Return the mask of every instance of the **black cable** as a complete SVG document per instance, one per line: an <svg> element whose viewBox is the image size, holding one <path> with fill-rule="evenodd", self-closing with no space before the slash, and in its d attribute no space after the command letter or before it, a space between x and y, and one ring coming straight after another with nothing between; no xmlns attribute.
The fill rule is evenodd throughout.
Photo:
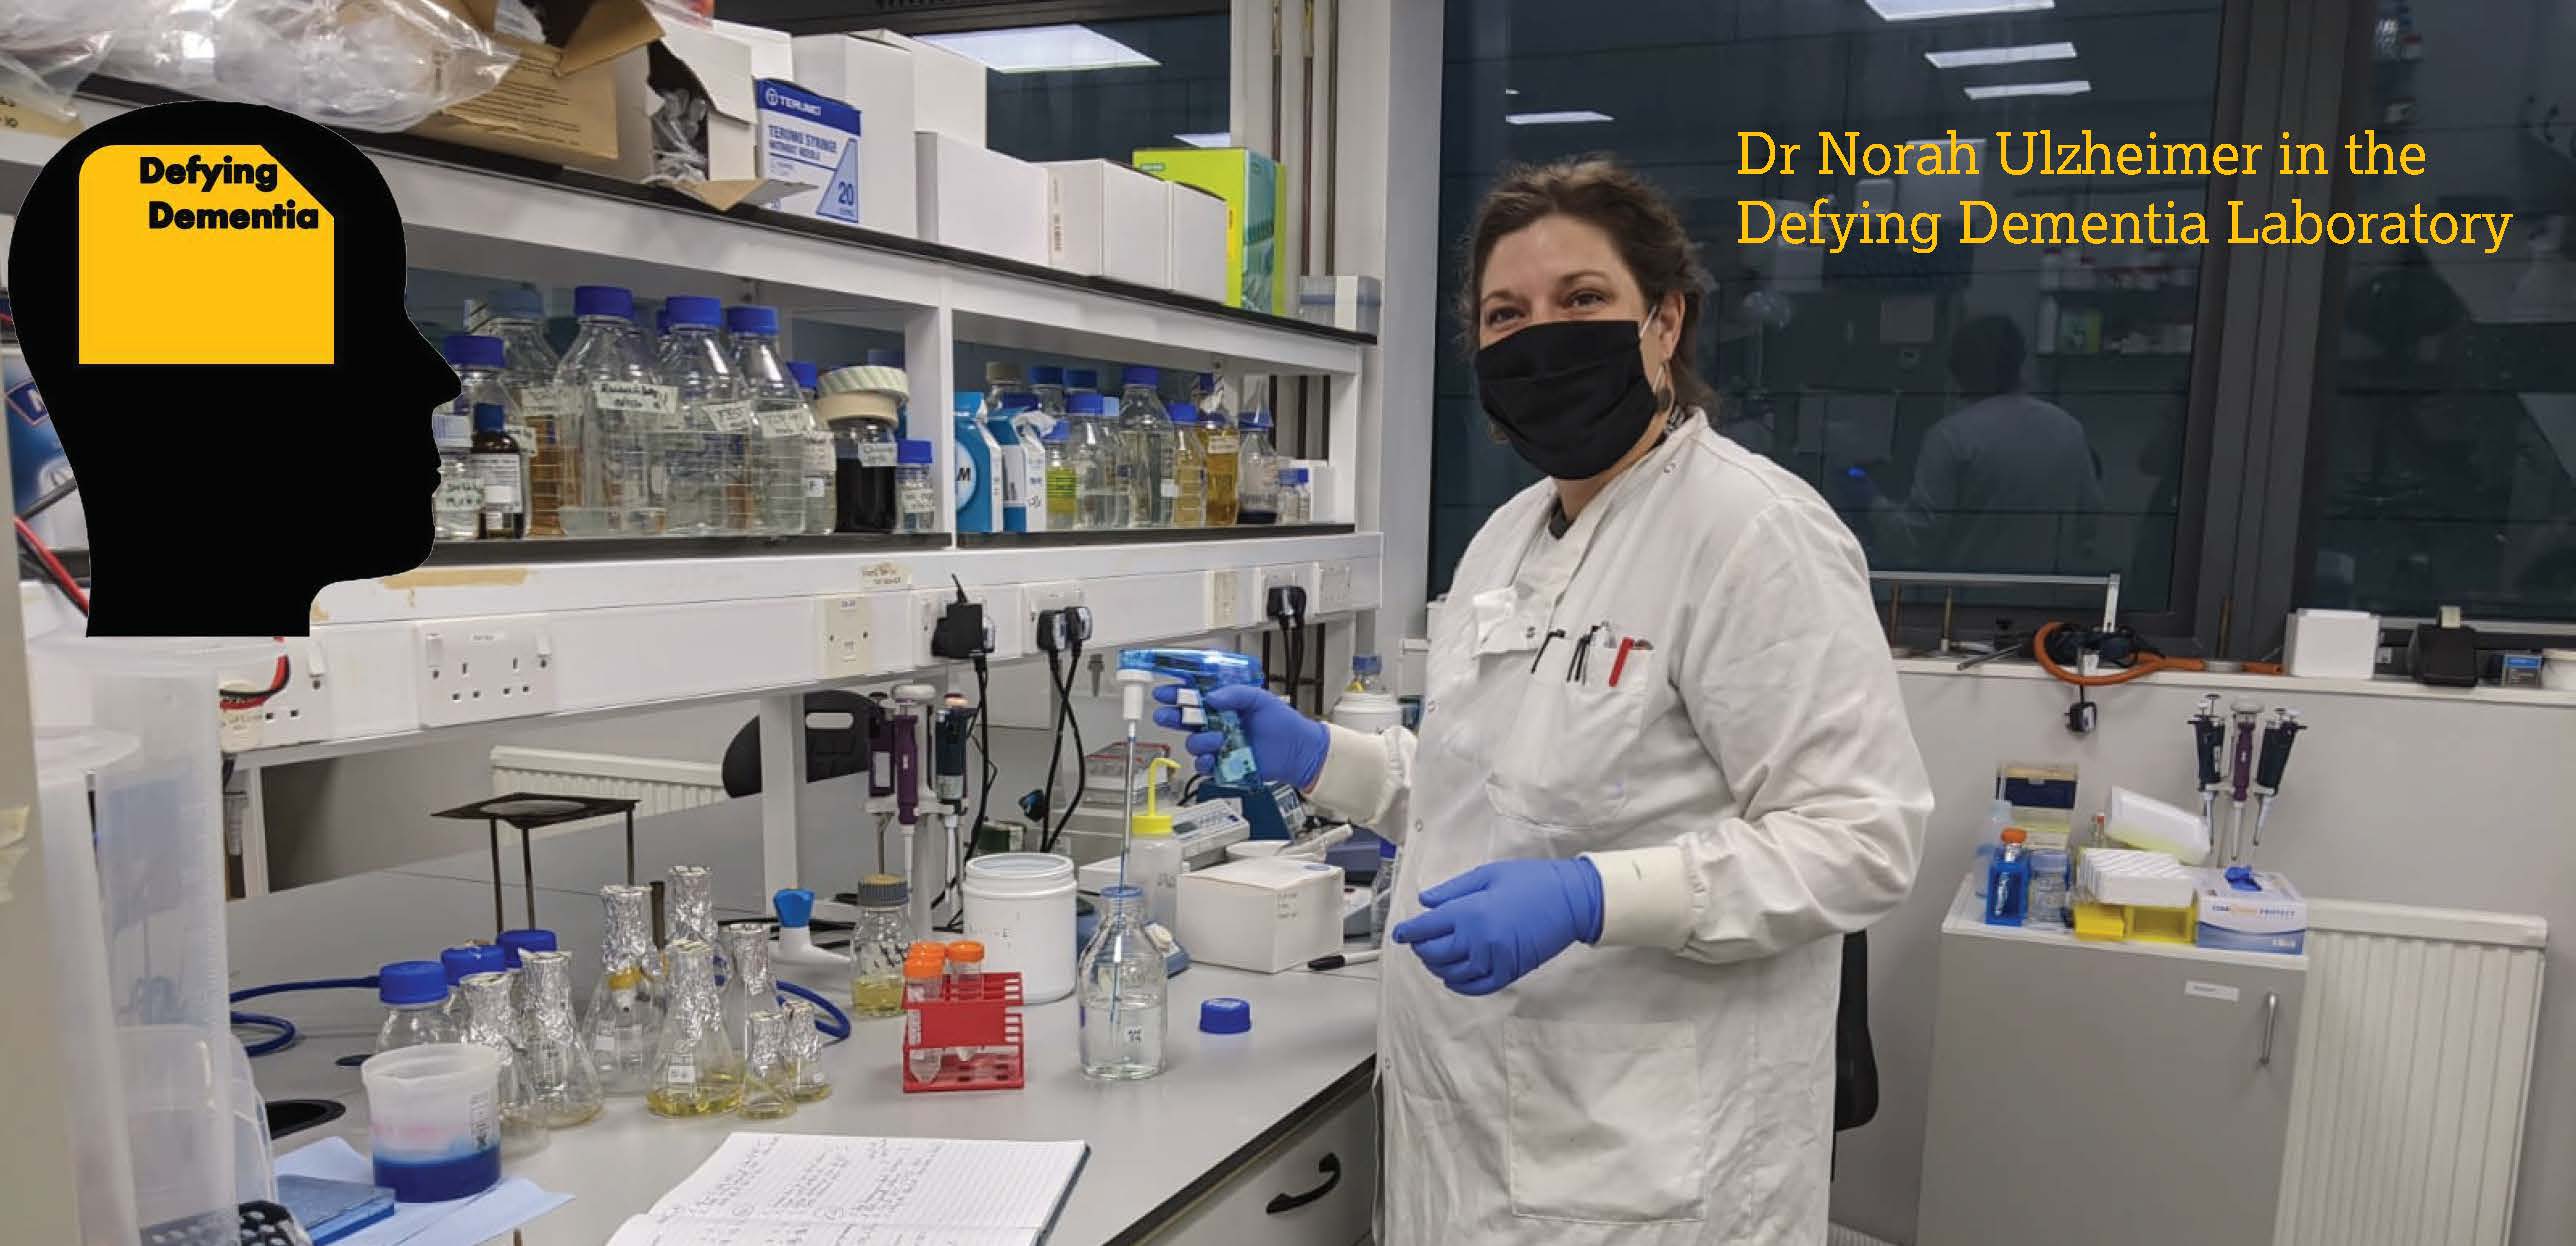
<svg viewBox="0 0 2576 1246"><path fill-rule="evenodd" d="M989 700L989 666L986 657L980 653L973 659L977 690L977 700L983 711L980 718L982 765L975 817L969 829L965 849L959 856L961 870L964 861L973 855L988 813L990 795L1000 772L993 760L990 735L994 715Z"/></svg>
<svg viewBox="0 0 2576 1246"><path fill-rule="evenodd" d="M1057 694L1057 714L1050 736L1050 760L1043 792L1045 803L1043 809L1052 810L1059 776L1066 722L1070 715L1070 703L1064 671L1063 653L1051 646L1047 651L1050 686ZM1051 836L1041 834L1039 851L1052 851ZM1040 826L1043 833L1049 819L1041 816Z"/></svg>
<svg viewBox="0 0 2576 1246"><path fill-rule="evenodd" d="M33 500L16 513L20 519L32 519L69 496L77 490L77 481L70 479L65 479Z"/></svg>
<svg viewBox="0 0 2576 1246"><path fill-rule="evenodd" d="M1079 673L1082 643L1078 637L1071 639L1070 658L1059 689L1064 720L1070 724L1077 766L1077 783L1073 798L1058 814L1055 824L1042 839L1041 851L1052 853L1087 791L1087 757L1081 735L1079 717L1071 711L1072 684ZM1049 794L1052 799L1053 792L1051 776Z"/></svg>

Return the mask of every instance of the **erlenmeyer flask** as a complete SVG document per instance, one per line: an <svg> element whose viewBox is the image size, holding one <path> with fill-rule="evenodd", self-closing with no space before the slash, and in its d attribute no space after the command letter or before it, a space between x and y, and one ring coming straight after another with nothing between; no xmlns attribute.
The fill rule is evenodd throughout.
<svg viewBox="0 0 2576 1246"><path fill-rule="evenodd" d="M718 942L717 928L713 917L711 871L705 866L675 865L669 868L665 895L666 935L664 950L682 939L692 939L707 945L716 952L715 970L720 977L724 969L723 950Z"/></svg>
<svg viewBox="0 0 2576 1246"><path fill-rule="evenodd" d="M792 1096L800 1102L809 1103L828 1098L832 1089L828 1075L822 1066L821 1055L825 1040L818 1026L818 1011L812 1004L800 999L788 1001L788 1047L793 1076L790 1088Z"/></svg>
<svg viewBox="0 0 2576 1246"><path fill-rule="evenodd" d="M649 1087L653 1052L665 1013L658 966L659 955L651 940L649 888L639 885L612 884L601 887L605 916L602 971L584 1019L588 1050L602 1092L612 1095L642 1095Z"/></svg>
<svg viewBox="0 0 2576 1246"><path fill-rule="evenodd" d="M776 986L768 955L768 924L759 920L726 923L718 931L726 976L720 989L722 1015L725 1032L738 1051L749 1052L748 1019L752 1013L779 1008Z"/></svg>
<svg viewBox="0 0 2576 1246"><path fill-rule="evenodd" d="M571 955L560 951L533 951L522 954L520 992L527 1006L522 1021L525 1040L525 1075L534 1116L547 1128L563 1128L585 1123L601 1112L602 1096L597 1075L571 1006Z"/></svg>
<svg viewBox="0 0 2576 1246"><path fill-rule="evenodd" d="M500 1056L498 1104L501 1128L501 1151L504 1159L517 1158L543 1149L548 1141L547 1131L535 1116L526 1070L525 1046L512 1002L513 977L507 973L470 974L459 982L467 1003L467 1018L462 1042L493 1048Z"/></svg>
<svg viewBox="0 0 2576 1246"><path fill-rule="evenodd" d="M749 1013L746 1020L749 1045L738 1111L746 1119L765 1120L782 1118L793 1114L797 1105L793 1093L794 1070L788 1047L788 1014L773 1008Z"/></svg>
<svg viewBox="0 0 2576 1246"><path fill-rule="evenodd" d="M658 1116L689 1117L731 1113L741 1100L743 1064L737 1051L724 1032L714 978L714 950L696 939L677 939L664 948L669 978L665 1015L646 1094L647 1107Z"/></svg>

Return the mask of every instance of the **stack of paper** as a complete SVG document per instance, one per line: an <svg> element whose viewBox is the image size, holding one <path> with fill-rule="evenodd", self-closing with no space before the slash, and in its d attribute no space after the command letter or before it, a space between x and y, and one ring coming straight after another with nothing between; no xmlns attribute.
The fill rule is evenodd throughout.
<svg viewBox="0 0 2576 1246"><path fill-rule="evenodd" d="M630 1218L609 1242L616 1246L1036 1246L1051 1225L1088 1153L1083 1142L1017 1142L736 1133L697 1170L658 1201L650 1213Z"/></svg>

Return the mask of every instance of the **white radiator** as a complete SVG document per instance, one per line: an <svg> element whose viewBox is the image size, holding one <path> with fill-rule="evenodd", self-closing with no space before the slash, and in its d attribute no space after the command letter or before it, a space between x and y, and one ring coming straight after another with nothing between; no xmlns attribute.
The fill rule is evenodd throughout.
<svg viewBox="0 0 2576 1246"><path fill-rule="evenodd" d="M2509 1234L2540 1006L2546 925L2540 918L2343 901L2317 901L2311 906L2310 961L2275 1237L2276 1246L2503 1246Z"/></svg>
<svg viewBox="0 0 2576 1246"><path fill-rule="evenodd" d="M494 795L527 792L632 799L639 802L635 814L639 818L716 803L727 798L721 781L721 767L716 764L509 746L493 747L490 758ZM614 816L545 828L538 837L622 821Z"/></svg>

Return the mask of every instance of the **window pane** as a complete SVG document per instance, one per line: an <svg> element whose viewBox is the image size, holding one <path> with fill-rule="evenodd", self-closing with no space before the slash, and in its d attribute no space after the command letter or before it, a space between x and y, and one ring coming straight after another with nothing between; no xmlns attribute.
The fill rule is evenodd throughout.
<svg viewBox="0 0 2576 1246"><path fill-rule="evenodd" d="M2180 212L2205 207L2205 177L2004 176L2000 135L2042 130L2184 143L2211 140L2220 15L2217 1L2098 0L2036 13L1885 22L1868 5L1648 0L1613 5L1451 0L1445 80L1442 207L1445 235L1459 239L1499 165L1609 150L1675 198L1714 278L1694 345L1699 368L1720 394L1720 429L1817 486L1861 536L1877 569L2125 574L2124 604L2150 613L2170 607L2199 253L2137 234L2110 245L1960 244L1964 200L1985 200L2004 212ZM1463 352L1441 364L1436 441L1432 590L1443 590L1458 553L1492 508L1537 476L1489 437ZM1924 255L1902 245L1823 247L1743 242L1745 199L1803 212L1829 196L1840 213L1857 203L1939 213L1939 246ZM1978 176L1871 178L1818 168L1819 131L1893 144L1948 134L1975 141ZM1790 172L1745 172L1740 129L1802 144ZM2076 93L1970 99L1966 88L2081 82ZM1944 68L1926 54L2026 48L1982 58ZM1444 255L1444 291L1463 281L1460 255ZM1444 308L1443 342L1465 340Z"/></svg>
<svg viewBox="0 0 2576 1246"><path fill-rule="evenodd" d="M1097 37L985 49L978 55L1022 58L1019 63L1115 63L1141 58L1153 64L1123 67L991 73L988 78L988 147L1031 162L1105 157L1126 162L1137 149L1187 145L1228 146L1230 50L1228 17L1221 12L1209 15L1091 22L1077 28Z"/></svg>
<svg viewBox="0 0 2576 1246"><path fill-rule="evenodd" d="M2576 4L2563 0L2499 0L2475 6L2381 4L2363 97L2350 112L2393 142L2420 142L2430 153L2423 177L2354 178L2355 211L2512 211L2506 244L2492 256L2470 246L2352 246L2345 280L2322 311L2332 362L2317 429L2322 480L2312 486L2313 583L2301 604L2353 606L2388 613L2428 615L2448 603L2481 617L2564 618L2576 615L2576 291L2567 213L2576 206L2576 118L2556 108L2576 45Z"/></svg>

